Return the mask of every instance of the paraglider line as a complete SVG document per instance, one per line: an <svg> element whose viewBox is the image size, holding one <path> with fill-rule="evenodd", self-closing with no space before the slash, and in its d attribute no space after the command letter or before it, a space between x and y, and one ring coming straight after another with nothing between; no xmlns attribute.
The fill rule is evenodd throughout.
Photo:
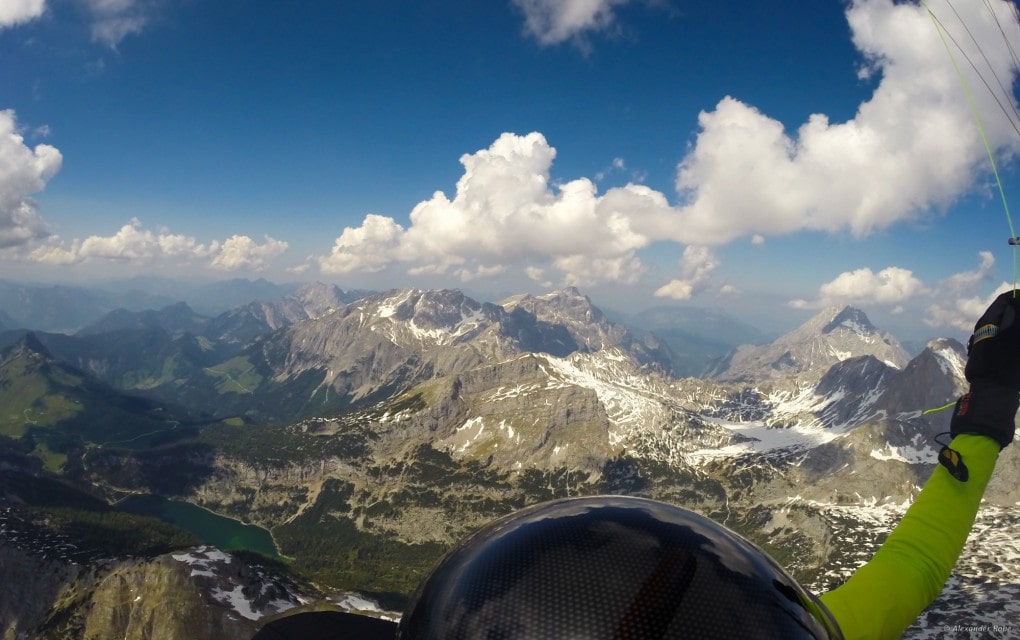
<svg viewBox="0 0 1020 640"><path fill-rule="evenodd" d="M980 79L1005 116L1014 130L1020 136L1020 128L1016 122L1020 120L1020 116L1009 98L1009 92L1003 84L1000 78L993 71L992 76L995 80L1000 90L1010 104L1010 109L1008 110L989 82L953 35L937 17L929 9L929 14L940 29L940 35L943 34L949 38ZM993 69L992 65L980 43L963 20L963 19L949 0L945 0L960 21L968 35L971 41L977 49L989 69ZM1007 39L1006 38L1006 45L1015 61L1016 55ZM992 14L1005 40L1006 36L998 20L992 12ZM967 88L964 80L965 89ZM1012 115L1009 113L1012 109ZM958 68L957 72L959 76Z"/></svg>
<svg viewBox="0 0 1020 640"><path fill-rule="evenodd" d="M954 401L943 406L934 408L930 408L923 411L921 415L928 415L946 410L951 408L955 406L956 402L954 399Z"/></svg>
<svg viewBox="0 0 1020 640"><path fill-rule="evenodd" d="M1015 232L1004 188L994 155L978 110L971 91L949 44L943 27L937 17L928 5L927 0L920 0L922 5L931 18L961 84L987 153L1000 195L1010 232L1010 238L1016 238L1017 234ZM1013 245L1012 257L1013 267L1013 286L1014 296L1016 296L1017 272L1017 245Z"/></svg>

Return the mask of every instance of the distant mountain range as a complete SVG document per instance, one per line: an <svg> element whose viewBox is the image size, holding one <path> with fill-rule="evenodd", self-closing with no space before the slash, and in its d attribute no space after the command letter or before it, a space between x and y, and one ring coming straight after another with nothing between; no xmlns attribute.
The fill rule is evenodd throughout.
<svg viewBox="0 0 1020 640"><path fill-rule="evenodd" d="M374 294L364 290L345 291L337 287L320 283L279 285L263 280L236 280L199 284L152 277L141 277L108 282L96 287L40 285L0 280L0 331L20 329L71 334L99 334L117 329L162 327L170 332L187 331L197 335L209 333L241 344L266 331L319 315L326 309ZM737 345L761 343L765 338L761 332L747 324L718 312L694 307L657 307L632 315L610 312L606 319L626 327L641 340L647 335L673 352L674 374L681 376L700 376L709 364L720 358Z"/></svg>
<svg viewBox="0 0 1020 640"><path fill-rule="evenodd" d="M113 314L112 323L127 312L146 312L151 316L153 312L184 302L202 316L213 317L228 311L258 302L276 304L300 291L308 292L335 287L315 283L308 285L292 284L278 285L265 280L252 281L241 279L207 283L199 283L147 277L108 282L100 286L41 285L0 280L0 322L7 328L72 333L101 321L108 314Z"/></svg>
<svg viewBox="0 0 1020 640"><path fill-rule="evenodd" d="M951 339L933 340L914 358L855 307L828 308L787 334L764 344L728 344L725 339L692 351L705 334L762 338L740 321L702 311L654 310L626 320L605 314L576 288L482 303L454 290L401 289L384 292L350 292L319 284L291 289L270 300L251 300L210 316L179 300L150 309L111 309L69 333L25 329L0 332L0 469L21 479L0 495L0 507L17 511L36 501L38 482L58 482L108 502L130 491L178 498L271 530L298 583L377 594L398 604L444 550L482 523L526 504L568 494L629 493L667 500L699 510L753 538L808 584L821 589L861 561L859 549L873 549L881 532L866 530L879 508L889 519L916 493L934 465L934 436L948 428L947 412L926 413L963 393L964 347ZM1013 519L1020 496L1020 459L1014 447L1005 450L985 504ZM997 548L968 550L1015 580ZM978 590L990 602L1013 596L992 580ZM91 604L83 601L63 615L82 623ZM704 376L685 372L713 360ZM835 541L852 531L852 548Z"/></svg>

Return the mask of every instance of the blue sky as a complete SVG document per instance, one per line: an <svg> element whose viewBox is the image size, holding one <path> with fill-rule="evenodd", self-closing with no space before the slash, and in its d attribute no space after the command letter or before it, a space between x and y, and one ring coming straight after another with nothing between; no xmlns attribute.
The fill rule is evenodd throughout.
<svg viewBox="0 0 1020 640"><path fill-rule="evenodd" d="M1013 279L1006 215L976 123L983 124L1011 205L1020 212L1017 64L1020 30L1013 0L930 0L951 55L923 6L886 0L759 2L720 0L552 0L313 2L214 0L5 0L0 7L0 278L75 281L146 274L200 278L264 277L277 281L319 280L350 288L457 287L486 299L575 285L603 306L625 310L677 303L724 309L769 330L833 304L854 303L887 328L930 335L965 332L992 295Z"/></svg>

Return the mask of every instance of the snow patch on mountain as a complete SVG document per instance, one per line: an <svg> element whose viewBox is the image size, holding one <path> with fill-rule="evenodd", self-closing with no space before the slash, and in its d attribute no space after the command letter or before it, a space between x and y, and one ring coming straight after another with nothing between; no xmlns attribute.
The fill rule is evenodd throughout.
<svg viewBox="0 0 1020 640"><path fill-rule="evenodd" d="M830 354L834 357L839 361L843 361L853 357L852 352L848 351L840 351L830 346Z"/></svg>
<svg viewBox="0 0 1020 640"><path fill-rule="evenodd" d="M834 402L839 397L827 398L821 397L815 394L813 385L800 385L793 389L776 389L771 391L765 396L768 403L772 408L772 413L776 419L785 421L801 419L806 415L810 415L828 403Z"/></svg>
<svg viewBox="0 0 1020 640"><path fill-rule="evenodd" d="M213 599L232 608L237 613L243 617L252 620L257 620L265 615L254 609L253 604L244 594L244 588L240 585L236 585L232 590L228 591L218 587L212 589L210 593Z"/></svg>
<svg viewBox="0 0 1020 640"><path fill-rule="evenodd" d="M413 319L408 324L413 336L424 342L429 342L439 345L450 344L462 336L479 327L484 317L480 312L475 311L468 315L462 315L460 320L451 326L435 327L430 328L421 326Z"/></svg>
<svg viewBox="0 0 1020 640"><path fill-rule="evenodd" d="M235 578L238 572L236 559L232 555L210 546L201 546L182 553L172 554L172 558L191 567L191 577L198 578L205 587L209 597L233 610L237 614L249 620L259 620L267 616L274 615L307 603L304 598L263 574L257 572L255 580L237 585Z"/></svg>
<svg viewBox="0 0 1020 640"><path fill-rule="evenodd" d="M376 617L396 622L401 619L401 613L383 609L379 603L358 594L344 594L342 595L335 595L327 597L326 600L334 603L345 611L362 614L370 614Z"/></svg>
<svg viewBox="0 0 1020 640"><path fill-rule="evenodd" d="M595 353L576 353L567 358L558 358L547 356L546 360L551 367L550 376L565 383L593 390L605 408L613 428L610 434L610 442L615 445L623 443L633 431L661 425L665 416L663 402L669 400L661 390L649 385L650 377L642 375L629 366L629 359L621 352L612 348Z"/></svg>
<svg viewBox="0 0 1020 640"><path fill-rule="evenodd" d="M929 443L924 442L922 447L916 441L924 439L918 435L913 446L895 446L888 443L883 447L870 451L870 457L885 461L894 460L911 464L930 464L936 462L937 452Z"/></svg>
<svg viewBox="0 0 1020 640"><path fill-rule="evenodd" d="M214 570L218 564L228 564L232 562L232 556L213 547L202 546L192 551L179 554L172 555L173 559L191 566L191 577L197 576L214 577L216 574Z"/></svg>
<svg viewBox="0 0 1020 640"><path fill-rule="evenodd" d="M936 340L929 343L929 348L937 358L943 372L947 375L959 380L965 379L965 374L966 360L963 356L949 341L941 340Z"/></svg>
<svg viewBox="0 0 1020 640"><path fill-rule="evenodd" d="M419 293L418 290L411 289L401 292L399 295L390 297L380 301L376 310L375 315L380 318L390 318L396 315L400 307L409 300L412 295Z"/></svg>
<svg viewBox="0 0 1020 640"><path fill-rule="evenodd" d="M842 322L840 326L844 327L859 335L865 335L869 330L869 328L851 319L847 319Z"/></svg>

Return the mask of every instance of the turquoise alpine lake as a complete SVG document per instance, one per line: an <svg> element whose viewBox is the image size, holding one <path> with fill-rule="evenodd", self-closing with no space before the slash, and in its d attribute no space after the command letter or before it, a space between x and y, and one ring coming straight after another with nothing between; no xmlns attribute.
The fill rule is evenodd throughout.
<svg viewBox="0 0 1020 640"><path fill-rule="evenodd" d="M149 494L133 494L115 504L118 509L137 514L151 516L185 529L207 544L226 550L243 550L252 551L273 558L281 558L269 531L256 525L245 524L237 520L216 514L193 504Z"/></svg>

